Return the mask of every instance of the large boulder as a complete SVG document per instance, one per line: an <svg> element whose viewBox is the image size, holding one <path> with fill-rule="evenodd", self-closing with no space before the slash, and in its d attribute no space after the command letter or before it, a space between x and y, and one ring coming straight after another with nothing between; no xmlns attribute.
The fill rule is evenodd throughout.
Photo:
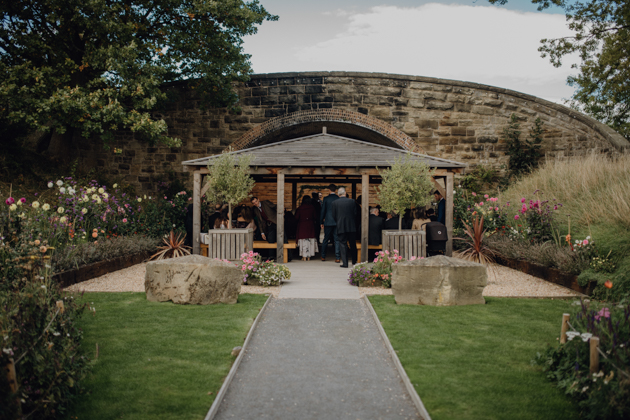
<svg viewBox="0 0 630 420"><path fill-rule="evenodd" d="M180 304L197 304L236 303L243 281L242 272L234 264L198 255L189 255L183 257L152 261L147 264L145 279L145 291L149 301L170 301Z"/></svg>
<svg viewBox="0 0 630 420"><path fill-rule="evenodd" d="M481 294L487 283L487 271L484 265L472 262L440 255L428 258L394 264L392 274L392 290L397 304L407 304L441 306L480 304L486 303Z"/></svg>

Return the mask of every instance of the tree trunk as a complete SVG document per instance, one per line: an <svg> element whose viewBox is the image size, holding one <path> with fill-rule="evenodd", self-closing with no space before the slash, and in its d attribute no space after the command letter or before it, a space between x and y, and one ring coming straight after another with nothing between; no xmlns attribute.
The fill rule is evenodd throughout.
<svg viewBox="0 0 630 420"><path fill-rule="evenodd" d="M399 231L403 230L402 229L402 220L403 218L401 214L399 214Z"/></svg>
<svg viewBox="0 0 630 420"><path fill-rule="evenodd" d="M232 229L232 207L231 203L228 203L228 212L229 210L228 217L229 220L228 229Z"/></svg>
<svg viewBox="0 0 630 420"><path fill-rule="evenodd" d="M50 157L56 159L65 164L70 163L74 156L73 149L73 141L74 129L69 127L64 134L60 134L55 130L52 134L49 145L47 150Z"/></svg>

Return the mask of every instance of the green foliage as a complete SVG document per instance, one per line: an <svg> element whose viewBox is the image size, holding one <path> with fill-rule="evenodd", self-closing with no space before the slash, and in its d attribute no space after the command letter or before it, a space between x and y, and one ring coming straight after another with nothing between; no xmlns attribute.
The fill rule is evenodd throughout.
<svg viewBox="0 0 630 420"><path fill-rule="evenodd" d="M626 0L592 0L580 2L565 0L530 0L542 10L553 5L562 8L565 12L569 28L574 32L573 36L541 40L542 45L539 49L543 57L548 57L555 67L561 67L563 57L576 53L580 56L579 74L568 77L568 84L577 88L570 103L573 107L585 112L608 125L626 137L630 138L630 66L627 58L630 54L630 3ZM506 4L508 0L489 0L490 3Z"/></svg>
<svg viewBox="0 0 630 420"><path fill-rule="evenodd" d="M520 138L521 133L520 128L520 124L516 115L512 114L509 119L508 126L503 130L503 135L507 143L508 148L506 153L509 157L509 167L510 175L519 177L530 172L538 166L539 159L542 155L540 151L542 140L543 124L539 117L534 121L534 126L530 129L529 138L522 142Z"/></svg>
<svg viewBox="0 0 630 420"><path fill-rule="evenodd" d="M100 348L99 358L93 361L93 373L83 382L87 393L73 405L68 419L108 420L113 419L153 420L177 420L202 419L212 404L235 359L230 353L234 347L243 345L243 341L267 297L262 295L240 294L236 304L196 305L179 305L168 302L148 302L144 293L92 293L83 295L82 302L91 303L95 310L95 315L82 318L80 324L85 336L82 348L89 354L93 354L97 343Z"/></svg>
<svg viewBox="0 0 630 420"><path fill-rule="evenodd" d="M277 20L256 1L138 0L123 1L119 0L46 0L41 1L19 0L1 3L0 16L3 24L0 28L0 120L26 124L32 128L62 134L76 130L85 137L100 135L105 139L111 138L117 129L129 129L141 138L174 146L181 142L167 136L166 121L153 119L151 112L167 95L160 89L165 82L185 81L212 105L232 105L237 99L230 85L236 81L245 81L251 71L249 56L242 51L243 37L257 32L256 26L267 20Z"/></svg>
<svg viewBox="0 0 630 420"><path fill-rule="evenodd" d="M30 241L23 232L0 244L0 349L0 365L4 367L14 360L17 379L17 393L11 393L6 375L0 375L0 419L18 418L20 408L24 418L51 419L63 417L67 412L68 406L81 389L80 382L87 373L88 361L79 349L83 333L76 325L85 307L76 304L72 296L65 295L50 279L49 250L44 242ZM21 408L16 403L17 399L21 401Z"/></svg>
<svg viewBox="0 0 630 420"><path fill-rule="evenodd" d="M545 299L486 298L486 305L476 305L441 307L414 305L397 305L393 296L370 296L370 301L411 382L420 396L432 419L498 420L503 419L517 420L538 419L571 420L578 418L576 410L562 392L545 380L538 367L531 365L531 360L538 350L548 344L555 343L558 336L561 316L569 307L566 301Z"/></svg>
<svg viewBox="0 0 630 420"><path fill-rule="evenodd" d="M250 163L253 158L253 155L245 155L237 156L226 150L217 158L213 161L214 165L208 165L208 189L206 193L209 202L216 203L227 203L229 206L229 225L231 227L232 207L245 199L253 188L255 183L253 179L250 175Z"/></svg>
<svg viewBox="0 0 630 420"><path fill-rule="evenodd" d="M389 169L379 170L382 179L382 183L380 187L376 186L377 199L383 211L388 212L395 212L400 215L404 214L405 210L415 207L420 207L425 206L430 203L431 199L430 194L434 187L431 181L432 173L429 168L425 163L413 160L408 154L404 159L398 159L393 163ZM399 217L399 229L401 229L402 217Z"/></svg>
<svg viewBox="0 0 630 420"><path fill-rule="evenodd" d="M602 420L627 419L630 415L630 307L627 303L617 304L599 304L586 300L581 302L576 301L576 309L571 311L570 323L576 330L569 330L567 343L550 347L542 354L538 354L537 361L543 368L548 379L556 383L559 388L579 402L581 418ZM600 371L593 374L589 372L590 362L588 339L592 336L600 338L599 348L607 357L600 357Z"/></svg>
<svg viewBox="0 0 630 420"><path fill-rule="evenodd" d="M470 191L481 192L489 189L499 181L498 172L494 169L481 164L476 166L475 166L471 172L467 172L465 176L461 180L461 187Z"/></svg>

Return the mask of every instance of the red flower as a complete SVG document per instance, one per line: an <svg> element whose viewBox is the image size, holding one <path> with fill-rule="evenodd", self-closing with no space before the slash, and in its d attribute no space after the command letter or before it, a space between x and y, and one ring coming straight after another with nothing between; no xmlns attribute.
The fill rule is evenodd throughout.
<svg viewBox="0 0 630 420"><path fill-rule="evenodd" d="M607 280L604 284L605 287L611 289L613 287L613 283L609 280Z"/></svg>

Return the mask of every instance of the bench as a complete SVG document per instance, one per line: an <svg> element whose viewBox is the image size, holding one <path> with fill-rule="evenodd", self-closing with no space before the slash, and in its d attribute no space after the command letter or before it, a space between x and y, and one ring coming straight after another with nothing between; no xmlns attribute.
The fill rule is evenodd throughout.
<svg viewBox="0 0 630 420"><path fill-rule="evenodd" d="M357 242L357 263L361 263L361 243L359 242ZM371 250L382 250L382 245L368 245L368 249Z"/></svg>
<svg viewBox="0 0 630 420"><path fill-rule="evenodd" d="M259 249L277 249L277 243L271 243L264 241L254 241L253 246L254 250ZM290 240L286 243L284 243L283 262L288 264L288 249L296 249L297 245L295 241Z"/></svg>

